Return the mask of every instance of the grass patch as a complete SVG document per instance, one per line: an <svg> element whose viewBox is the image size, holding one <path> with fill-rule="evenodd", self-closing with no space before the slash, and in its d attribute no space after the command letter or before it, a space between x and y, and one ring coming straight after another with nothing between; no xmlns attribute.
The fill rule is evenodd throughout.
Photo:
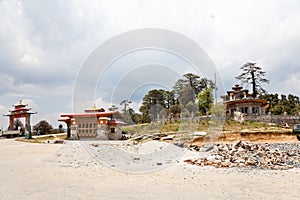
<svg viewBox="0 0 300 200"><path fill-rule="evenodd" d="M223 131L238 132L243 130L258 131L287 131L287 130L277 126L273 126L266 123L251 121L246 121L242 123L237 122L232 119L230 119L223 122L222 121L218 122L206 120L200 120L199 123L193 122L184 121L180 122L174 122L163 124L158 123L140 124L132 125L123 127L123 131L124 131L132 135L139 134L137 135L158 133L179 132L177 131L184 132L189 132L194 130L201 131L208 131L210 127L216 123L220 123L218 125L223 127Z"/></svg>
<svg viewBox="0 0 300 200"><path fill-rule="evenodd" d="M56 135L54 136L50 135L50 136L48 135L37 137L31 139L19 138L18 138L14 140L24 142L35 143L45 143L45 141L52 140L62 140L66 139L67 135L68 134L65 134L61 135Z"/></svg>

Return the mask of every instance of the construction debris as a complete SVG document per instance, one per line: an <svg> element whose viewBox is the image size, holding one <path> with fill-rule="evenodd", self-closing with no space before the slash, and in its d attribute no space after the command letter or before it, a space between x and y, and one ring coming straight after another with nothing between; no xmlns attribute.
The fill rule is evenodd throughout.
<svg viewBox="0 0 300 200"><path fill-rule="evenodd" d="M173 140L175 137L175 135L169 135L164 137L160 138L163 140Z"/></svg>
<svg viewBox="0 0 300 200"><path fill-rule="evenodd" d="M63 140L47 140L45 141L44 142L44 143L49 144L63 144L66 142Z"/></svg>
<svg viewBox="0 0 300 200"><path fill-rule="evenodd" d="M134 140L144 140L148 139L157 140L172 140L174 139L176 135L170 135L162 133L153 133L155 134L150 135L152 134L145 134L137 136L132 138Z"/></svg>
<svg viewBox="0 0 300 200"><path fill-rule="evenodd" d="M284 170L289 169L296 167L300 167L300 143L251 143L243 141L240 141L233 144L211 144L207 146L202 146L190 145L189 148L195 151L209 152L207 156L203 157L194 160L190 159L184 161L191 164L202 166L227 167L231 168L234 167L252 167L264 169Z"/></svg>
<svg viewBox="0 0 300 200"><path fill-rule="evenodd" d="M201 131L197 131L193 133L193 136L206 136L207 134L207 132Z"/></svg>

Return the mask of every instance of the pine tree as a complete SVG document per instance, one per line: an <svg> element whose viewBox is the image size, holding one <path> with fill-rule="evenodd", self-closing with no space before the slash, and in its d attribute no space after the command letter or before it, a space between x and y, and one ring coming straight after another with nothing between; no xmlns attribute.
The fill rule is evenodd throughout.
<svg viewBox="0 0 300 200"><path fill-rule="evenodd" d="M253 98L255 98L259 95L257 94L265 94L266 92L266 90L262 88L261 84L264 83L269 83L269 80L265 78L264 77L266 73L266 72L262 70L261 66L259 66L255 63L246 62L248 63L244 64L241 68L242 72L243 73L236 77L236 78L244 83L248 83L252 84L252 88L253 94L252 93Z"/></svg>

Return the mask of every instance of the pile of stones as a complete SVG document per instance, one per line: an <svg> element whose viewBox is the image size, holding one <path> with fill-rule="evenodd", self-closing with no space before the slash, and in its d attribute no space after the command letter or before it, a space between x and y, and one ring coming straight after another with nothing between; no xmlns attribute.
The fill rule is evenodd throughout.
<svg viewBox="0 0 300 200"><path fill-rule="evenodd" d="M133 140L144 140L148 139L157 140L173 140L175 137L175 135L170 135L162 133L156 133L152 134L146 134L140 135L136 137L133 138Z"/></svg>
<svg viewBox="0 0 300 200"><path fill-rule="evenodd" d="M190 150L207 152L206 156L196 159L190 159L184 161L191 164L202 166L227 167L245 167L254 168L282 170L289 169L296 167L300 167L300 143L249 143L244 141L240 141L233 144L213 144L200 146L192 145L189 146Z"/></svg>

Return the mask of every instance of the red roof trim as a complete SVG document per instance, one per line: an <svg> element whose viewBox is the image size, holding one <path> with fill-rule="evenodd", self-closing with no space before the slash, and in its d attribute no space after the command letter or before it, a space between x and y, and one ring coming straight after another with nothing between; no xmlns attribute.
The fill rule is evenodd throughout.
<svg viewBox="0 0 300 200"><path fill-rule="evenodd" d="M109 111L111 112L101 112L97 113L99 112L93 113L73 113L65 114L61 114L61 117L68 117L72 118L77 117L89 117L93 116L98 117L110 117L111 115L123 118L125 118L123 114L119 112Z"/></svg>
<svg viewBox="0 0 300 200"><path fill-rule="evenodd" d="M267 105L268 104L266 100L260 99L238 99L240 100L236 100L228 101L227 100L226 105L229 105L241 103L260 103L264 105Z"/></svg>

